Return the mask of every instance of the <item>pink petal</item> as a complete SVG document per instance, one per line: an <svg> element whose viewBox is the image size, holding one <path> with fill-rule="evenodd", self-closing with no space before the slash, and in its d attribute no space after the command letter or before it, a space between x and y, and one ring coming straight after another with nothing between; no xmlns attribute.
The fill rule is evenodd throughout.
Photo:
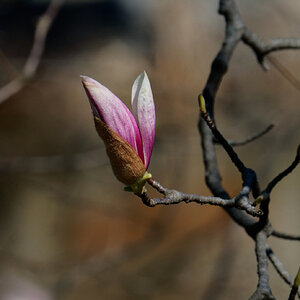
<svg viewBox="0 0 300 300"><path fill-rule="evenodd" d="M142 139L143 148L145 160L144 162L147 169L149 164L152 152L155 135L155 109L152 92L149 80L147 75L145 71L139 75L135 81L132 88L132 102L133 114L138 124L141 133Z"/></svg>
<svg viewBox="0 0 300 300"><path fill-rule="evenodd" d="M93 114L99 118L131 145L141 158L144 163L143 147L142 146L141 137L135 118L123 102L108 89L104 86L95 80L89 77L85 76L81 76L83 85L89 99Z"/></svg>

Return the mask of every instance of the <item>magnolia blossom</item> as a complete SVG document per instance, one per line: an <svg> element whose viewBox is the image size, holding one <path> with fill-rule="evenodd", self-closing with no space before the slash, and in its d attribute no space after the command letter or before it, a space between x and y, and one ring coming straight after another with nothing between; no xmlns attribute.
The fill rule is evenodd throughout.
<svg viewBox="0 0 300 300"><path fill-rule="evenodd" d="M119 180L129 186L127 189L139 194L143 191L145 183L152 176L146 171L149 165L152 152L155 134L155 109L151 87L146 72L144 72L138 76L133 85L131 102L132 106L132 114L124 103L107 88L95 80L86 76L81 76L83 85L87 94L93 112L96 128L99 135L103 140L106 146L106 150L111 162L114 173Z"/></svg>

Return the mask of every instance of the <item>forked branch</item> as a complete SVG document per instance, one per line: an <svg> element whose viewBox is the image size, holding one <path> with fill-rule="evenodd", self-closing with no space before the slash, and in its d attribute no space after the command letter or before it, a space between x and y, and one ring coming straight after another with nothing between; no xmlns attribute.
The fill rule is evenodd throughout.
<svg viewBox="0 0 300 300"><path fill-rule="evenodd" d="M153 207L157 205L168 205L177 204L183 202L187 203L194 202L202 205L207 204L223 207L234 207L245 211L249 214L255 217L258 217L262 215L262 211L252 205L248 197L249 195L249 189L246 187L243 188L239 195L231 199L224 199L219 197L203 196L195 194L190 194L184 193L180 191L168 189L164 187L158 182L152 179L148 179L148 183L160 193L165 196L162 198L149 198L146 192L138 196L140 196L144 204L148 206Z"/></svg>

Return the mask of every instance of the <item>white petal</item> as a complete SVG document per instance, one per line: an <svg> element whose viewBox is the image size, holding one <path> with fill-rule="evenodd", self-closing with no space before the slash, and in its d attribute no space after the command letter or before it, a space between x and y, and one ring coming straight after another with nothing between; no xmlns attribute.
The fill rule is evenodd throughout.
<svg viewBox="0 0 300 300"><path fill-rule="evenodd" d="M147 169L150 161L154 141L155 133L155 109L151 87L150 82L147 75L145 71L139 75L135 81L132 88L132 104L133 114L137 122L141 134L145 161L144 162Z"/></svg>

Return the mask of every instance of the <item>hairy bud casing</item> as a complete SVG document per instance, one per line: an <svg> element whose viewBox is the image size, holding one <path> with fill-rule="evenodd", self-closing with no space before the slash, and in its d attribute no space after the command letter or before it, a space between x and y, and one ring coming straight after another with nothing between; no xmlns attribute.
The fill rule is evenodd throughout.
<svg viewBox="0 0 300 300"><path fill-rule="evenodd" d="M127 142L102 121L98 118L94 116L95 125L97 132L104 142L106 147L106 152L109 157L113 171L118 180L125 184L130 186L138 181L146 172L146 167L137 153L131 146L128 142Z"/></svg>

